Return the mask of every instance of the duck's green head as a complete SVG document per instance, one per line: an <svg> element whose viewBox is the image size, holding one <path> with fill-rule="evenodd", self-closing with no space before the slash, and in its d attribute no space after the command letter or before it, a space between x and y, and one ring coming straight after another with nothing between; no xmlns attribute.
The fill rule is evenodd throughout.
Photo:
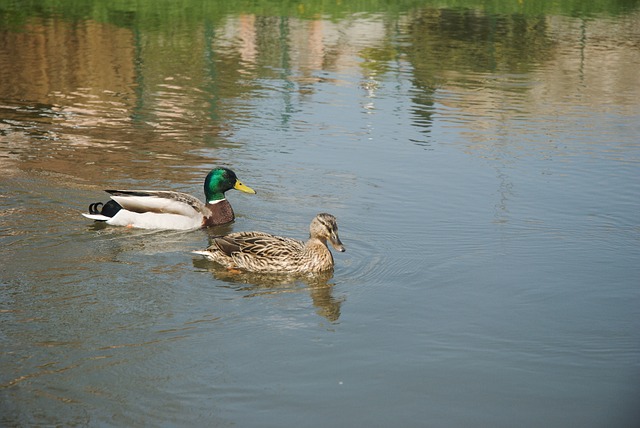
<svg viewBox="0 0 640 428"><path fill-rule="evenodd" d="M239 190L246 193L255 194L256 192L249 187L241 183L234 172L226 168L219 167L211 170L205 179L204 186L204 190L206 202L211 203L225 199L225 192L232 189Z"/></svg>

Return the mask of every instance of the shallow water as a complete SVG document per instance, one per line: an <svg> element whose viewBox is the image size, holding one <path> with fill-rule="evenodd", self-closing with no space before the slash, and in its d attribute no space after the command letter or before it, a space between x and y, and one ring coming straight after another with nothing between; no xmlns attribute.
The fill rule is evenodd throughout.
<svg viewBox="0 0 640 428"><path fill-rule="evenodd" d="M633 9L530 11L433 8L427 5L332 9L317 12L321 2L293 9L227 9L193 3L193 7L87 4L87 10L0 8L0 299L0 419L2 425L227 426L637 426L640 391L640 140L640 11ZM131 230L94 224L80 216L90 203L106 198L105 188L174 189L202 197L202 178L215 165L227 165L258 194L227 193L238 217L232 225L188 232ZM335 271L323 276L297 278L231 273L189 252L206 247L210 235L243 230L261 230L304 239L312 216L323 211L336 215L347 253L334 253Z"/></svg>

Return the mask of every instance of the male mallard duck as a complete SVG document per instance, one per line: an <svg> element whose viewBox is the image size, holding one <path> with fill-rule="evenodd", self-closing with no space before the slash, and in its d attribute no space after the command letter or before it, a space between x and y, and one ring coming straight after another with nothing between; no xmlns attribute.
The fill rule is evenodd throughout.
<svg viewBox="0 0 640 428"><path fill-rule="evenodd" d="M221 225L233 221L235 217L232 207L225 197L225 192L231 189L236 189L246 193L256 194L254 190L240 182L234 172L226 168L214 168L207 176L204 182L205 203L186 193L170 191L136 190L105 190L111 195L111 199L104 204L100 202L94 203L89 206L89 214L83 213L85 217L98 221L103 221L110 225L134 227L148 229L171 229L184 230L207 226Z"/></svg>
<svg viewBox="0 0 640 428"><path fill-rule="evenodd" d="M205 250L193 252L201 255L226 267L266 273L303 273L324 271L332 268L334 264L333 257L327 246L328 239L334 248L341 252L346 251L339 238L336 219L332 214L320 213L310 223L310 238L306 243L295 239L276 236L261 232L239 232L213 238L213 243Z"/></svg>

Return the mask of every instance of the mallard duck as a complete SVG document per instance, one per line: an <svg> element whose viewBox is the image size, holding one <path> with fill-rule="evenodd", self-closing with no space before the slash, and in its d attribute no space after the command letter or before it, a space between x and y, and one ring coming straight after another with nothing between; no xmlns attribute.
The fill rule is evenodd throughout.
<svg viewBox="0 0 640 428"><path fill-rule="evenodd" d="M255 272L272 273L306 273L323 271L333 268L334 262L332 255L327 246L327 239L337 251L344 252L345 248L339 238L336 219L332 214L320 213L312 221L310 225L310 238L305 242L290 238L277 236L261 232L239 232L214 237L211 245L205 250L193 252L201 255L230 269L238 269Z"/></svg>
<svg viewBox="0 0 640 428"><path fill-rule="evenodd" d="M186 193L170 191L138 190L106 190L111 196L111 200L105 203L98 202L89 205L89 213L82 213L85 217L112 225L133 227L147 229L168 229L185 230L208 226L220 225L233 221L235 217L232 207L225 197L225 192L231 189L236 189L246 193L255 194L254 190L240 182L234 172L229 169L220 167L212 170L206 177L204 183L205 203Z"/></svg>

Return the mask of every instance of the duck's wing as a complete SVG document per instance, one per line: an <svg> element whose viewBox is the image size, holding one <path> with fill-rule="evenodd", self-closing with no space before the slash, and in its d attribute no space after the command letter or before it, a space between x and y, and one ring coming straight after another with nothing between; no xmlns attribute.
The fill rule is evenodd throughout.
<svg viewBox="0 0 640 428"><path fill-rule="evenodd" d="M214 248L229 256L240 253L254 256L260 258L279 259L287 257L300 252L304 246L303 242L295 239L277 236L261 232L238 232L227 235L213 238L213 242L210 248Z"/></svg>
<svg viewBox="0 0 640 428"><path fill-rule="evenodd" d="M112 199L122 206L125 210L138 213L163 213L183 215L191 217L205 214L207 210L206 206L198 199L188 194L179 192L169 191L137 190L105 190L110 194Z"/></svg>

